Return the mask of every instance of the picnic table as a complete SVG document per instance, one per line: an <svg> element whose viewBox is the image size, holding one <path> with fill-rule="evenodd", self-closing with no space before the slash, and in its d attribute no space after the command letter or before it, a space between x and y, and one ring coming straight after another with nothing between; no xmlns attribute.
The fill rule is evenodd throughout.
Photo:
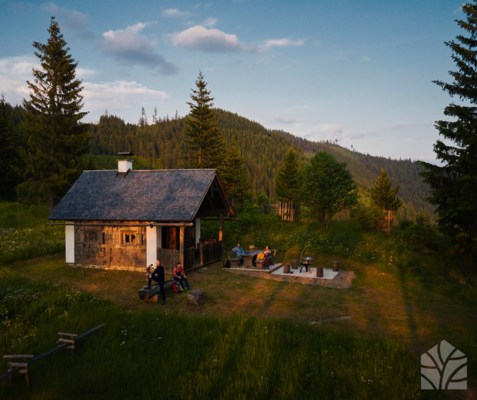
<svg viewBox="0 0 477 400"><path fill-rule="evenodd" d="M243 266L241 267L248 268L255 268L255 266L253 262L253 258L259 254L260 254L260 251L256 251L250 252L244 252L242 256L243 262Z"/></svg>

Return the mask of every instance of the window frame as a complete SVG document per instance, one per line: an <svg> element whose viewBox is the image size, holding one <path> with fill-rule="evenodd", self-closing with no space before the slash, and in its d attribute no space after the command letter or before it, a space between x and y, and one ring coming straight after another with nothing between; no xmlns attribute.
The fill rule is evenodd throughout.
<svg viewBox="0 0 477 400"><path fill-rule="evenodd" d="M101 232L97 230L86 229L83 233L83 243L88 244L100 244L100 235L97 235ZM92 241L92 235L94 235L94 239Z"/></svg>

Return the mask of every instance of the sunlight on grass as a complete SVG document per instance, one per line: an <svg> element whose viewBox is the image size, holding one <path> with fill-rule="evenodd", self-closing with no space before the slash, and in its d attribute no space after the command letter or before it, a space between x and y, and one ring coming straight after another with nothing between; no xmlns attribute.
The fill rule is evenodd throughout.
<svg viewBox="0 0 477 400"><path fill-rule="evenodd" d="M199 316L184 317L165 311L131 313L114 306L112 302L99 300L90 295L52 284L30 282L3 267L0 271L0 315L3 321L0 327L0 346L4 352L39 354L55 346L58 331L81 333L104 322L104 328L78 344L76 353L62 352L41 361L31 368L34 379L35 399L94 398L111 398L134 399L155 393L166 399L191 399L202 398L251 399L266 398L289 399L311 399L330 395L334 398L355 398L410 399L419 389L419 366L402 344L388 340L370 340L359 336L341 333L330 333L302 323L272 319L259 319L240 317ZM12 388L4 382L0 385L1 399L20 399L30 397L21 376L16 376ZM178 376L185 376L180 385L151 385L151 375L163 382L174 382ZM6 360L0 360L0 369L6 370Z"/></svg>

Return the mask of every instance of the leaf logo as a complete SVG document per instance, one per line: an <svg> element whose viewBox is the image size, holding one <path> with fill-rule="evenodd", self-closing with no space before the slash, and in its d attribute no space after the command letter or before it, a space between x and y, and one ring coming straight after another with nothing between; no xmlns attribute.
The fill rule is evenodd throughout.
<svg viewBox="0 0 477 400"><path fill-rule="evenodd" d="M467 390L467 358L464 354L449 343L444 340L441 343L435 346L421 356L421 390Z"/></svg>

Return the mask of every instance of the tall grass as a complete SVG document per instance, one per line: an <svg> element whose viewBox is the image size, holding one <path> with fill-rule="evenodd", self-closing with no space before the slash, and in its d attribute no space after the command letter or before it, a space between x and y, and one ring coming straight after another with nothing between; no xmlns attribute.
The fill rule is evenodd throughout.
<svg viewBox="0 0 477 400"><path fill-rule="evenodd" d="M45 255L57 253L64 250L64 228L60 227L50 227L46 226L48 213L46 206L34 206L26 207L17 203L0 203L0 265L10 263L16 261L29 259Z"/></svg>
<svg viewBox="0 0 477 400"><path fill-rule="evenodd" d="M74 353L64 350L31 366L33 385L31 394L27 391L23 376L15 376L13 387L0 381L0 399L136 399L140 398L183 399L395 399L445 398L435 393L429 394L419 390L420 376L417 356L410 354L401 343L388 340L373 340L348 334L326 332L306 324L274 319L257 319L238 316L230 317L202 316L182 317L174 314L170 315L158 306L156 311L133 313L122 310L108 301L97 300L90 295L47 283L31 283L5 267L0 270L0 350L4 353L38 355L54 347L58 338L57 332L81 333L104 322L106 326L78 343ZM476 352L475 345L464 344L462 348L467 355ZM0 372L6 371L6 360L0 360Z"/></svg>

